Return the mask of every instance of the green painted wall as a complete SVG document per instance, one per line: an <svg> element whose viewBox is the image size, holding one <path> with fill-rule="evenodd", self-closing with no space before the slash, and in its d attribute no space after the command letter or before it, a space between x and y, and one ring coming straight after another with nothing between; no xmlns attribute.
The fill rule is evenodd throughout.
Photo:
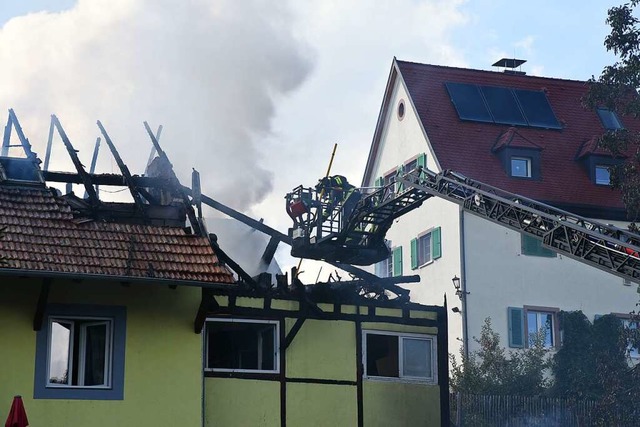
<svg viewBox="0 0 640 427"><path fill-rule="evenodd" d="M33 399L36 333L31 328L40 286L38 281L24 279L2 278L0 282L0 336L4 344L0 349L0 419L5 420L13 395L22 394L31 426L35 427L90 426L95 427L120 425L125 426L201 426L201 336L193 333L193 321L199 304L200 290L195 288L180 288L172 290L165 286L139 285L123 286L119 284L90 281L75 283L53 281L49 303L123 305L127 306L127 323L124 401L58 400Z"/></svg>
<svg viewBox="0 0 640 427"><path fill-rule="evenodd" d="M363 387L364 427L383 427L440 426L440 410L439 387L435 385L414 384L388 381L380 381L364 380Z"/></svg>
<svg viewBox="0 0 640 427"><path fill-rule="evenodd" d="M288 383L287 388L287 426L294 427L300 426L309 427L348 427L357 426L357 391L355 386L314 384ZM395 424L388 424L389 427Z"/></svg>
<svg viewBox="0 0 640 427"><path fill-rule="evenodd" d="M357 425L357 361L362 356L356 353L356 334L355 323L351 321L321 320L307 319L286 351L286 379L299 379L352 381L354 384L314 384L288 381L286 385L286 422L289 427L310 426L352 427ZM210 377L205 379L205 400L206 426L280 426L280 383L276 380L264 380ZM363 401L365 426L425 426L440 425L439 386L393 381L363 380ZM387 331L437 334L437 328L375 322L367 322L362 325L363 329ZM294 309L289 301L272 300L271 307ZM289 333L297 318L285 318L285 333Z"/></svg>
<svg viewBox="0 0 640 427"><path fill-rule="evenodd" d="M205 389L206 400L205 411L206 426L235 427L280 427L280 383L276 381L218 378L207 378Z"/></svg>
<svg viewBox="0 0 640 427"><path fill-rule="evenodd" d="M307 319L287 350L286 357L286 378L308 378L356 381L356 355L355 351L356 345L355 326L354 322L313 320ZM295 319L286 319L287 333L295 323Z"/></svg>

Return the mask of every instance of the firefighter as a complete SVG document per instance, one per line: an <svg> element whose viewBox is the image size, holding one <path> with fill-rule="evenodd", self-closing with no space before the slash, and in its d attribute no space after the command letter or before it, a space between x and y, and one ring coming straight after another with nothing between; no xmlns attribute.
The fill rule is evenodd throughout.
<svg viewBox="0 0 640 427"><path fill-rule="evenodd" d="M343 203L343 216L345 219L349 217L361 197L359 190L354 186L350 184L344 176L340 175L333 175L335 176L325 177L320 180L316 186L316 190L323 200L324 198L327 204L323 216L323 220L328 219L337 205Z"/></svg>

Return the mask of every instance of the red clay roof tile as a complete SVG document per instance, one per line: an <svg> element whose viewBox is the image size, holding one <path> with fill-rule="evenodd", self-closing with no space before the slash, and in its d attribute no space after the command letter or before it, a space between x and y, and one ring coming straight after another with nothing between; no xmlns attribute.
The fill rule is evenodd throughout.
<svg viewBox="0 0 640 427"><path fill-rule="evenodd" d="M474 179L508 191L546 202L623 209L620 193L605 186L598 186L593 183L583 165L577 158L583 143L605 132L596 112L584 109L581 99L588 89L586 82L448 67L397 61L398 66L422 123L442 168L454 170ZM515 131L521 138L541 147L541 180L514 179L508 176L498 157L492 150L498 136L508 134L510 126L460 120L445 86L445 82L455 82L545 91L551 106L564 129L559 130L524 127L517 127ZM631 130L640 131L640 121L625 117L625 126ZM592 148L592 152L599 154L601 149Z"/></svg>
<svg viewBox="0 0 640 427"><path fill-rule="evenodd" d="M8 187L0 186L0 228L5 227L4 238L0 240L0 251L7 262L6 268L37 271L140 277L154 277L160 279L193 281L211 283L233 283L234 279L229 270L220 264L207 238L187 234L182 228L100 222L82 222L74 219L70 206L49 189Z"/></svg>

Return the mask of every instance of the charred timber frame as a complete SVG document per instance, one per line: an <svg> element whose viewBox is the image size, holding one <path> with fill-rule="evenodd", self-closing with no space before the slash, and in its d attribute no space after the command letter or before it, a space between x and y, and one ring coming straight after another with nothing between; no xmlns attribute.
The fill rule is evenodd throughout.
<svg viewBox="0 0 640 427"><path fill-rule="evenodd" d="M85 170L77 155L77 153L66 134L57 116L53 115L51 117L52 124L57 129L60 136L75 167L87 194L91 205L95 207L99 205L100 202L92 182L91 177Z"/></svg>
<svg viewBox="0 0 640 427"><path fill-rule="evenodd" d="M139 191L132 180L132 176L128 168L120 156L116 148L106 130L103 126L100 120L98 120L97 124L122 174L124 181L128 188L138 209L142 210L143 206L143 202Z"/></svg>

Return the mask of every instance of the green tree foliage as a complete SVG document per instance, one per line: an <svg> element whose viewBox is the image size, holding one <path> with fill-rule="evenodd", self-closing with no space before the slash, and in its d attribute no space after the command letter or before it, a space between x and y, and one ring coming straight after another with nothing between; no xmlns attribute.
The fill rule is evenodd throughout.
<svg viewBox="0 0 640 427"><path fill-rule="evenodd" d="M640 114L640 98L637 93L640 88L640 22L634 14L640 0L632 0L631 2L609 9L606 22L611 28L611 32L606 38L604 44L607 50L612 52L620 59L612 65L606 66L599 77L590 79L590 89L583 101L588 108L594 109L602 107L615 111L624 121L624 117L638 118ZM599 141L600 146L608 150L614 155L624 160L623 164L611 168L611 183L614 188L620 189L630 220L637 221L640 216L640 133L626 129L606 131Z"/></svg>
<svg viewBox="0 0 640 427"><path fill-rule="evenodd" d="M628 358L630 330L624 328L620 319L612 315L608 315L598 318L592 324L581 311L561 313L561 326L563 330L563 344L554 357L552 367L555 380L551 393L557 397L594 400L597 404L594 421L599 425L633 425L634 412L629 410L638 405L640 395L638 370L630 366Z"/></svg>
<svg viewBox="0 0 640 427"><path fill-rule="evenodd" d="M479 344L480 350L469 353L468 357L463 356L460 364L452 357L451 385L453 390L467 393L478 394L521 395L540 395L549 385L544 371L550 366L547 357L547 352L544 348L544 332L535 337L531 346L521 351L507 352L500 344L500 336L491 328L491 319L487 318L482 328L480 338L474 337L474 341Z"/></svg>

